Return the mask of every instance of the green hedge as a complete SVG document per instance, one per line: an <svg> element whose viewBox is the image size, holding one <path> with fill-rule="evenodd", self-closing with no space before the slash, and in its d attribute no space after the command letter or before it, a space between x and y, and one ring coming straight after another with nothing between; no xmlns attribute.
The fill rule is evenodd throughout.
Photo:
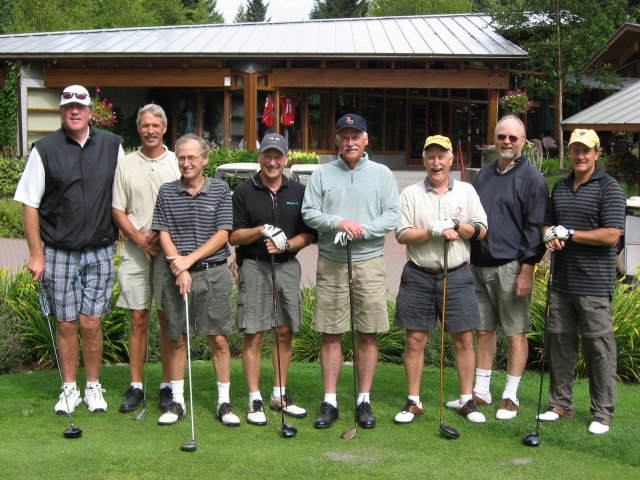
<svg viewBox="0 0 640 480"><path fill-rule="evenodd" d="M26 164L26 158L22 158L0 157L0 199L5 198L11 198L14 196L16 188Z"/></svg>
<svg viewBox="0 0 640 480"><path fill-rule="evenodd" d="M21 203L8 199L0 199L0 238L25 238L21 213L22 207Z"/></svg>

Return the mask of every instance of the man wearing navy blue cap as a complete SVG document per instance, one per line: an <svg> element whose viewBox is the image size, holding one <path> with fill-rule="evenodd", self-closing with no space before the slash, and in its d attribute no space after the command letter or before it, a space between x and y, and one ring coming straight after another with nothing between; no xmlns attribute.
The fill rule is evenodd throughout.
<svg viewBox="0 0 640 480"><path fill-rule="evenodd" d="M363 428L373 428L377 423L371 409L369 396L377 361L378 352L376 333L389 330L386 300L385 267L383 258L384 236L395 228L399 220L400 208L397 184L391 172L386 166L372 162L364 150L368 142L367 127L364 118L354 114L347 114L338 120L336 130L340 154L336 160L317 169L312 176L305 192L302 214L307 225L319 232L319 253L316 284L317 294L312 329L322 332L321 363L325 395L315 424L315 428L330 428L338 417L336 394L338 379L342 363L341 338L343 333L350 330L349 317L350 312L346 244L348 240L352 240L354 316L354 326L357 331L358 345L356 361L360 392L357 402L357 422Z"/></svg>

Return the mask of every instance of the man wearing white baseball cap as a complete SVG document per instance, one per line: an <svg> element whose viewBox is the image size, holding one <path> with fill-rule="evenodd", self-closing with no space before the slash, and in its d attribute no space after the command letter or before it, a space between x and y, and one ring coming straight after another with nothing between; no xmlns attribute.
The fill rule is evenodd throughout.
<svg viewBox="0 0 640 480"><path fill-rule="evenodd" d="M554 255L547 338L550 379L548 411L539 416L540 421L554 422L561 419L574 418L572 390L578 351L578 331L582 338L582 349L585 359L591 399L590 413L593 417L587 431L592 434L606 434L609 430L616 402L617 349L611 314L611 300L614 288L616 253L616 245L624 225L626 201L622 187L599 167L600 141L594 130L576 129L569 140L569 156L572 172L555 183L551 194L543 229L543 240L547 248Z"/></svg>
<svg viewBox="0 0 640 480"><path fill-rule="evenodd" d="M77 332L79 323L82 337L82 353L87 382L84 399L90 412L104 412L108 408L98 378L102 357L102 335L100 318L109 311L114 278L113 245L119 232L111 217L112 188L117 162L124 156L119 136L91 127L92 100L87 90L78 84L63 89L60 101L62 128L35 142L15 195L15 200L21 202L24 227L30 251L30 257L27 266L36 281L40 281L42 312L56 317L58 326L56 334L63 382L62 392L54 409L55 413L66 414L83 402L76 384L76 375L79 351Z"/></svg>

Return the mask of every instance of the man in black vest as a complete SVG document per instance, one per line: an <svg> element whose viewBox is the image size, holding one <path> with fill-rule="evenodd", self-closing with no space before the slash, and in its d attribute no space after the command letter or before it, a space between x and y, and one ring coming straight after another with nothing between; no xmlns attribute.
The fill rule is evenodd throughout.
<svg viewBox="0 0 640 480"><path fill-rule="evenodd" d="M77 329L79 322L82 336L82 352L87 381L84 399L90 412L106 411L107 405L98 379L102 357L102 334L100 318L109 311L114 278L113 245L119 232L111 217L112 189L114 176L118 160L124 156L118 136L89 126L93 103L85 87L74 85L64 89L60 102L62 128L34 143L30 156L16 191L15 200L21 202L24 227L30 251L30 257L27 266L36 280L40 281L42 310L56 317L59 323L56 334L64 388L53 411L65 415L83 402L76 384L76 374L79 351Z"/></svg>

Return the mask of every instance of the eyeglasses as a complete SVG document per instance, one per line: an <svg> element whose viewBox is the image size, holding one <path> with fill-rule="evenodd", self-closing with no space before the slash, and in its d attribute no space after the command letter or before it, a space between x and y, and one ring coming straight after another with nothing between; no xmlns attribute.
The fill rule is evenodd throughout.
<svg viewBox="0 0 640 480"><path fill-rule="evenodd" d="M88 96L87 94L83 93L67 92L63 92L62 95L63 98L68 100L69 99L73 98L74 96L79 100L84 100L89 97Z"/></svg>
<svg viewBox="0 0 640 480"><path fill-rule="evenodd" d="M511 143L515 143L521 138L523 138L523 136L516 136L510 135L508 136L504 134L496 134L495 136L497 140L503 142L508 138L510 142Z"/></svg>
<svg viewBox="0 0 640 480"><path fill-rule="evenodd" d="M202 153L201 155L195 156L183 156L177 157L178 163L181 164L189 163L192 164L196 162L201 156L202 158Z"/></svg>

